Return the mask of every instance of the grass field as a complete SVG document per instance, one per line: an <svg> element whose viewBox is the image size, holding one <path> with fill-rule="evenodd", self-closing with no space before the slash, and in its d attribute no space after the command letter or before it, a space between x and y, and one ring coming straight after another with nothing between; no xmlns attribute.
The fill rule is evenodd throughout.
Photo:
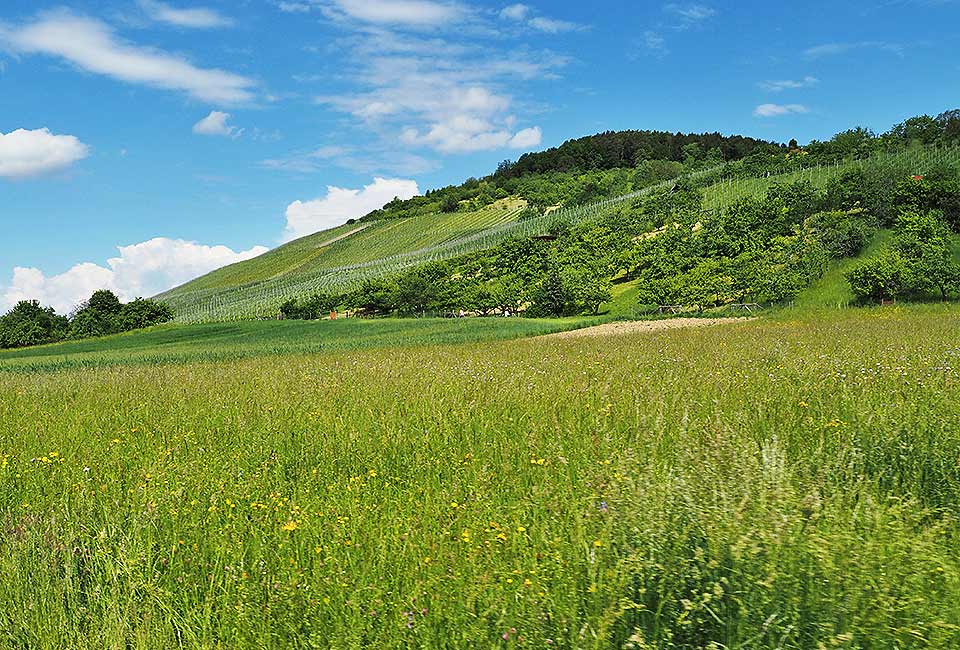
<svg viewBox="0 0 960 650"><path fill-rule="evenodd" d="M953 648L960 644L960 308L928 307L850 310L616 339L524 340L395 348L407 333L384 334L384 348L142 366L130 351L126 365L0 374L0 603L1 648ZM111 359L129 339L109 339L72 352ZM178 330L155 330L142 336L173 337Z"/></svg>
<svg viewBox="0 0 960 650"><path fill-rule="evenodd" d="M519 338L567 330L602 322L602 318L583 317L562 319L482 318L454 319L342 319L334 321L251 321L218 324L166 325L114 336L61 343L39 347L0 351L0 372L31 372L102 366L123 366L216 361L253 357L316 353L329 351L453 344Z"/></svg>

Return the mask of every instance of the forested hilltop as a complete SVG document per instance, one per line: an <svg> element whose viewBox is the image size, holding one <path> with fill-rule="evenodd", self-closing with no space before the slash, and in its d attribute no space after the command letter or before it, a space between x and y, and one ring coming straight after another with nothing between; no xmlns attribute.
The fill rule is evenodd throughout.
<svg viewBox="0 0 960 650"><path fill-rule="evenodd" d="M439 211L454 212L467 203L472 207L479 207L512 195L519 196L536 209L542 210L554 205L571 202L582 203L627 187L636 188L679 176L683 173L742 159L754 153L774 154L784 149L784 145L736 135L724 136L719 133L690 134L633 130L635 131L606 132L569 141L543 152L523 154L518 161L503 160L494 173L481 179L472 178L459 185L436 189L404 201L397 200L363 217L361 221L407 217Z"/></svg>

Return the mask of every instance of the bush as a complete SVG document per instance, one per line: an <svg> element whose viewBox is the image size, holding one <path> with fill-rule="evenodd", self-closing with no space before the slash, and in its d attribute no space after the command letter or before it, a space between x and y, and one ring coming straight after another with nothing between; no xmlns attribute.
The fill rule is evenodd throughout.
<svg viewBox="0 0 960 650"><path fill-rule="evenodd" d="M863 302L870 300L878 301L893 299L903 294L906 287L907 265L902 256L898 252L892 251L879 256L862 262L846 273L846 277L858 301Z"/></svg>
<svg viewBox="0 0 960 650"><path fill-rule="evenodd" d="M54 342L63 339L68 326L68 321L65 317L57 315L51 307L42 307L38 301L21 301L9 312L0 319L0 348L18 348Z"/></svg>
<svg viewBox="0 0 960 650"><path fill-rule="evenodd" d="M826 251L830 258L835 259L853 257L860 253L876 230L862 209L854 209L847 211L841 211L837 210L818 213L812 216L807 220L806 225Z"/></svg>

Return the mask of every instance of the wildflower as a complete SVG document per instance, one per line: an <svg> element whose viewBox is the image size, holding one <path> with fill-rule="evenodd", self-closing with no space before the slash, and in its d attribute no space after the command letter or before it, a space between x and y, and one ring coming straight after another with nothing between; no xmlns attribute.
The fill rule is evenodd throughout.
<svg viewBox="0 0 960 650"><path fill-rule="evenodd" d="M290 532L296 530L299 526L299 522L294 520L290 520L282 526L282 530Z"/></svg>
<svg viewBox="0 0 960 650"><path fill-rule="evenodd" d="M593 544L593 546L598 548L603 546L602 542L599 540L595 540Z"/></svg>

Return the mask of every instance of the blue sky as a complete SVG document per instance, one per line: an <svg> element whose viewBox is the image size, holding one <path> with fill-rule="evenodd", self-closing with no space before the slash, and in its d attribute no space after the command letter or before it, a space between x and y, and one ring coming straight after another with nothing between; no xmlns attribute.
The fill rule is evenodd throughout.
<svg viewBox="0 0 960 650"><path fill-rule="evenodd" d="M958 107L960 1L947 0L775 3L557 1L489 2L451 0L105 0L94 2L5 0L0 12L0 309L23 297L39 298L63 311L98 287L112 288L126 299L158 292L221 265L252 256L283 241L357 217L397 195L405 196L491 172L498 161L601 130L634 128L737 133L780 141L822 139L857 124L882 132L908 116Z"/></svg>

